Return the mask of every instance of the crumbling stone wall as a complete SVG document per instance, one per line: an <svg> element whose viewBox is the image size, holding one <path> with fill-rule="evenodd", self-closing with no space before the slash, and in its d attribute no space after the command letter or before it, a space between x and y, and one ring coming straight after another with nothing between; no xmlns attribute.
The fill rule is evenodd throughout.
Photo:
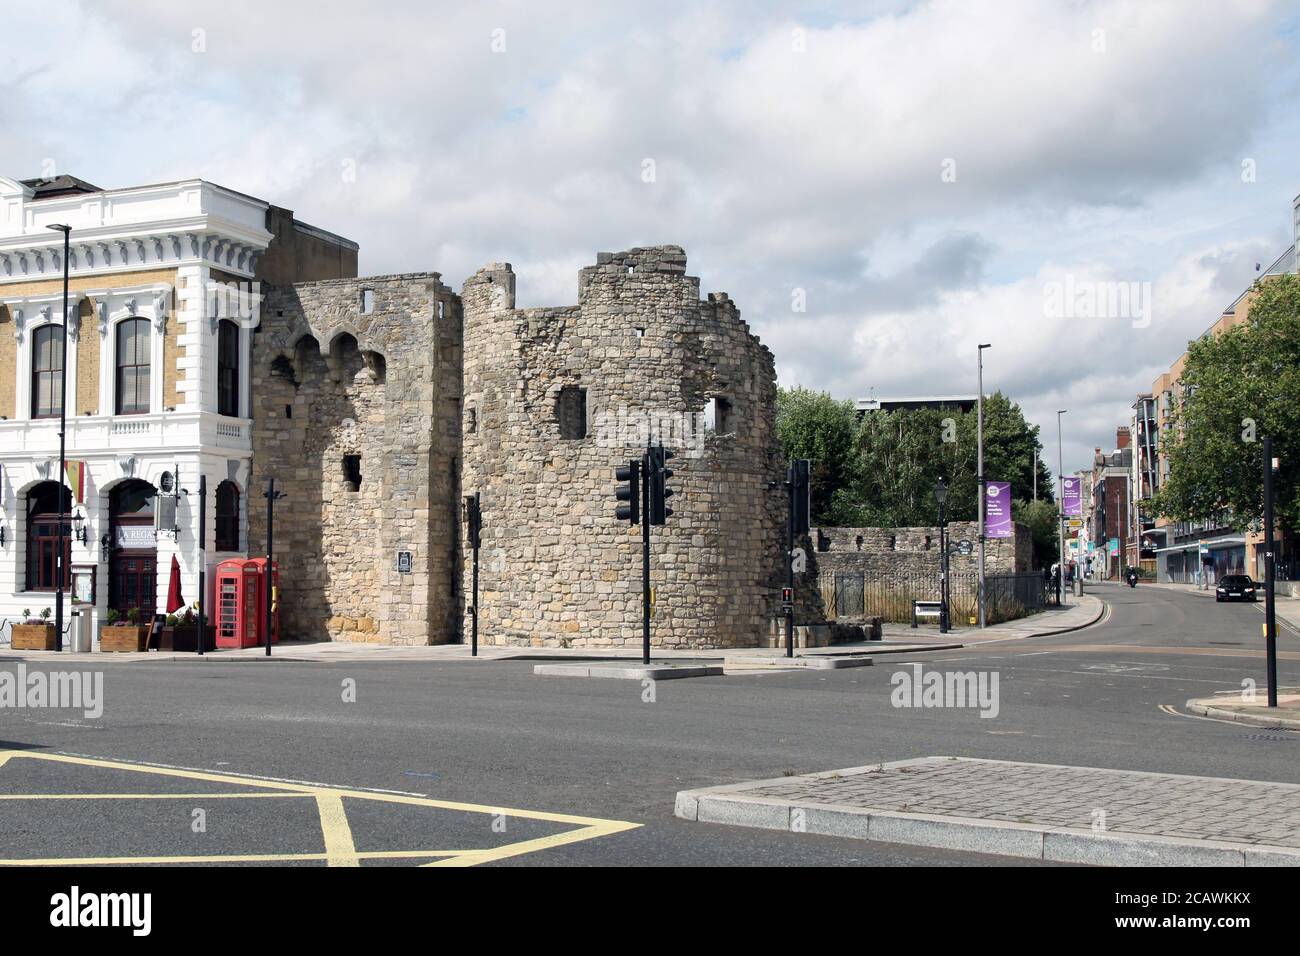
<svg viewBox="0 0 1300 956"><path fill-rule="evenodd" d="M285 497L276 502L275 549L281 572L281 626L285 636L405 644L444 643L458 639L460 614L458 544L461 359L461 312L458 297L443 285L437 272L312 282L268 288L254 345L252 370L254 477L251 489L244 489L251 554L265 553L265 478L273 475ZM349 483L345 457L359 457L360 485ZM398 552L411 552L410 573L398 570Z"/></svg>
<svg viewBox="0 0 1300 956"><path fill-rule="evenodd" d="M686 275L686 256L679 246L662 246L599 254L596 265L581 269L576 307L515 309L515 276L509 264L490 264L467 281L462 292L465 320L464 493L481 492L483 517L478 636L487 644L596 647L636 644L641 640L640 529L614 519L615 468L640 455L649 434L676 450L668 524L652 528L652 583L657 592L651 642L662 647L754 646L767 640L779 567L785 496L775 425L776 383L772 353L754 337L725 292L699 299L699 279ZM566 390L585 389L586 427L584 438L561 426L574 407ZM725 433L706 430L702 412L715 396L729 405ZM467 558L463 588L470 588Z"/></svg>
<svg viewBox="0 0 1300 956"><path fill-rule="evenodd" d="M831 570L870 570L874 572L900 572L937 571L940 565L939 527L867 528L831 527L814 529L813 533L819 566ZM1013 527L1013 538L986 539L985 560L986 574L1027 573L1032 567L1032 538L1027 526L1017 523ZM953 573L976 572L978 568L978 522L950 522L947 529L951 542L970 540L973 549L969 555L951 553L950 569Z"/></svg>

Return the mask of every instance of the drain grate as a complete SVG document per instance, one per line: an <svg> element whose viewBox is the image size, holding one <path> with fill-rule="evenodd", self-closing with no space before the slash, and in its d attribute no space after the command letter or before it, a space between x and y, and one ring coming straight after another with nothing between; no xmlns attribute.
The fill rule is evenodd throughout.
<svg viewBox="0 0 1300 956"><path fill-rule="evenodd" d="M1300 742L1300 737L1286 736L1275 734L1257 734L1240 734L1236 736L1240 739L1259 741L1282 742Z"/></svg>

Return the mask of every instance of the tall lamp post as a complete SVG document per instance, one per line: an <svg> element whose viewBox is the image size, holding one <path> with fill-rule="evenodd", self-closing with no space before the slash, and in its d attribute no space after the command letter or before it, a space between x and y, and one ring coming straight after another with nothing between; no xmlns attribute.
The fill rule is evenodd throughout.
<svg viewBox="0 0 1300 956"><path fill-rule="evenodd" d="M67 571L65 564L65 542L67 538L64 517L63 493L66 479L66 378L68 323L70 225L54 223L46 228L63 233L63 305L61 342L59 408L59 455L57 521L58 527L58 542L55 561L55 651L63 651L63 628L64 594Z"/></svg>
<svg viewBox="0 0 1300 956"><path fill-rule="evenodd" d="M1069 410L1058 410L1058 485L1059 489L1057 502L1058 508L1058 538L1059 552L1057 582L1056 590L1058 607L1062 602L1062 590L1065 567L1064 516L1063 508L1064 500L1064 479L1061 428L1061 416Z"/></svg>
<svg viewBox="0 0 1300 956"><path fill-rule="evenodd" d="M985 556L987 484L984 469L983 420L982 351L991 348L991 344L979 344L977 351L977 384L978 388L977 409L977 461L979 504L978 509L978 625L981 629L986 626L986 610Z"/></svg>
<svg viewBox="0 0 1300 956"><path fill-rule="evenodd" d="M947 633L949 629L948 610L948 587L949 565L948 545L946 535L946 525L945 504L948 492L946 483L941 476L934 489L935 499L938 505L939 519L941 565L940 592L940 633Z"/></svg>

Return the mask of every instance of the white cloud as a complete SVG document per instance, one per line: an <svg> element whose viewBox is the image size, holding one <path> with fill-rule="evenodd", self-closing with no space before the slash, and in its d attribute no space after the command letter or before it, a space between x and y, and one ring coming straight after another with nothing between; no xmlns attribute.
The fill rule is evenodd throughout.
<svg viewBox="0 0 1300 956"><path fill-rule="evenodd" d="M1045 3L1022 0L821 4L815 19L793 2L526 4L232 2L202 5L116 0L11 9L6 27L34 42L8 46L0 83L0 148L6 175L37 175L42 160L105 186L201 175L295 209L302 218L359 240L366 272L437 269L453 287L489 259L515 263L523 305L573 302L577 268L600 251L664 241L684 244L706 289L726 289L777 355L781 378L856 397L871 387L916 392L933 379L972 391L974 340L995 341L988 377L1048 425L1056 407L1078 408L1076 456L1106 442L1137 392L1250 281L1254 259L1272 260L1285 236L1299 134L1287 94L1297 74L1279 3L1202 1ZM1100 323L1085 329L1051 328L1042 315L1042 283L1060 274L1155 281L1155 320L1146 331ZM1243 187L1238 171L1243 156L1259 160L1259 183ZM807 289L808 313L790 312L791 289ZM956 161L957 181L941 182L943 160ZM655 160L655 182L641 180L644 159ZM496 29L504 30L505 53L491 50ZM204 30L205 52L193 52L194 30ZM804 30L804 52L790 42L793 29Z"/></svg>

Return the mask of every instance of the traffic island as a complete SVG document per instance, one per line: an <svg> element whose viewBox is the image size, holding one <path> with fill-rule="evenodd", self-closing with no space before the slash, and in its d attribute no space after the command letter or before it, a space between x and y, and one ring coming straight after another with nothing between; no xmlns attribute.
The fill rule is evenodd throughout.
<svg viewBox="0 0 1300 956"><path fill-rule="evenodd" d="M1266 693L1257 689L1252 699L1244 700L1239 692L1209 698L1191 699L1186 702L1186 708L1191 714L1275 729L1291 729L1300 730L1300 688L1279 688L1277 707L1268 708Z"/></svg>
<svg viewBox="0 0 1300 956"><path fill-rule="evenodd" d="M697 677L722 676L725 670L721 664L691 664L653 663L648 665L612 662L608 663L570 663L538 664L534 666L533 674L541 676L618 679L633 680L667 680Z"/></svg>
<svg viewBox="0 0 1300 956"><path fill-rule="evenodd" d="M948 757L925 758L678 792L674 815L691 821L753 827L1076 864L1123 866L1300 866L1300 832L1294 827L1294 807L1300 804L1300 785L1210 777Z"/></svg>
<svg viewBox="0 0 1300 956"><path fill-rule="evenodd" d="M874 665L874 659L866 654L855 654L836 656L826 655L787 657L783 655L729 654L724 659L724 667L729 670L774 669L839 669Z"/></svg>

